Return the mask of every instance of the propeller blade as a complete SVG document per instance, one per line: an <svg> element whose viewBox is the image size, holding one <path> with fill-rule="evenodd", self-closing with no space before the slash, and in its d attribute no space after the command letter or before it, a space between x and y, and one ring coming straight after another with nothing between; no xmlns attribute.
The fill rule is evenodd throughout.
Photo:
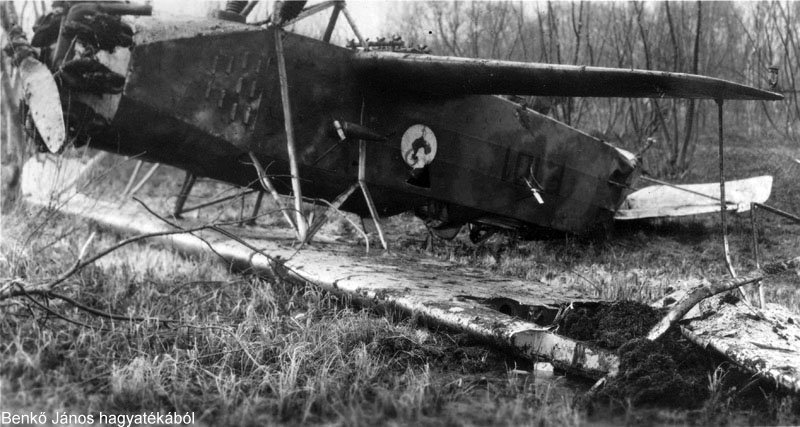
<svg viewBox="0 0 800 427"><path fill-rule="evenodd" d="M24 96L35 126L50 152L55 153L61 151L66 140L66 130L61 102L58 87L50 70L42 63L32 57L24 58L19 66L20 77L23 85Z"/></svg>
<svg viewBox="0 0 800 427"><path fill-rule="evenodd" d="M58 87L52 74L46 66L35 58L35 54L23 31L19 25L13 1L7 1L0 8L0 23L7 34L14 53L14 62L17 66L22 84L24 98L27 104L35 126L49 150L54 153L58 152L63 148L66 138L66 130Z"/></svg>

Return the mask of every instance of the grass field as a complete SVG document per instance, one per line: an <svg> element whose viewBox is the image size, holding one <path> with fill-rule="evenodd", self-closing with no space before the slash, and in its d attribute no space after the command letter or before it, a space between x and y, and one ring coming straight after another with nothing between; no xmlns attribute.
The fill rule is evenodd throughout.
<svg viewBox="0 0 800 427"><path fill-rule="evenodd" d="M24 300L5 303L2 319L2 408L16 412L137 413L144 411L194 411L198 419L208 425L327 422L368 425L395 420L402 423L442 424L469 419L480 424L499 422L521 424L542 420L571 424L579 419L570 402L548 392L559 385L539 384L526 362L509 359L463 337L419 329L409 320L352 308L346 302L311 288L292 288L281 283L267 283L258 278L233 275L209 259L184 258L174 253L142 245L124 248L84 271L63 289L76 300L98 310L151 319L132 323L99 318L63 303L53 302L46 311ZM18 252L12 247L4 247L4 263L13 277L23 278L28 284L48 280L67 268L86 235L84 227L67 218L55 218L33 244L58 241L43 250ZM27 230L29 225L21 211L4 218L6 229ZM106 234L93 244L100 248L113 243L119 237ZM160 325L155 318L175 319L172 327Z"/></svg>
<svg viewBox="0 0 800 427"><path fill-rule="evenodd" d="M589 421L603 423L800 424L800 400L770 391L741 393L742 384L726 373L726 366L708 372L709 399L693 408L633 407L619 401L610 406L587 405L580 396L592 384L549 372L546 366L519 359L452 332L426 329L401 313L378 313L309 287L297 287L232 273L209 258L188 257L141 242L116 251L58 285L59 292L73 301L22 297L0 301L0 411L54 415L139 414L150 411L192 413L201 425L337 424L358 425L577 425ZM395 249L486 269L495 273L547 283L560 282L592 296L650 302L664 295L668 289L721 277L725 272L716 216L637 223L616 228L607 239L568 238L546 241L520 242L509 236L496 236L480 246L471 245L463 234L451 242L437 242L431 254L422 249L426 233L419 220L405 214L387 222ZM70 268L93 228L75 219L17 205L3 216L0 266L3 287L16 281L31 286L47 284ZM772 172L776 178L772 203L785 210L800 212L800 196L795 190L800 167L783 161L799 154L790 146L754 150L747 141L731 138L727 157L731 179ZM759 231L762 260L777 260L799 255L800 227L764 214ZM745 272L753 267L747 215L731 219L731 240L735 265ZM766 284L768 301L779 302L800 314L800 279L785 274ZM713 181L716 177L716 148L710 143L699 146L694 167L683 179L687 181ZM164 167L143 196L152 200L177 193L183 175ZM93 190L110 196L120 191L126 163ZM358 245L359 237L344 220L336 220L324 231ZM100 231L87 253L112 245L123 237ZM225 209L202 212L211 217L235 217L238 204ZM195 193L200 199L223 188L207 183ZM108 314L139 318L135 321L112 319ZM162 198L157 208L165 211L170 199ZM259 221L279 223L277 215Z"/></svg>

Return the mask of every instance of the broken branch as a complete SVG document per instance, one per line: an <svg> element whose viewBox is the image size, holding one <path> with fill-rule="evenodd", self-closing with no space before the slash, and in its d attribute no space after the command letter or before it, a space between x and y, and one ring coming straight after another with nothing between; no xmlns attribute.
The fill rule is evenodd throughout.
<svg viewBox="0 0 800 427"><path fill-rule="evenodd" d="M80 262L84 257L89 246L93 240L96 236L96 232L92 232L90 236L89 236L84 244L81 248L76 261Z"/></svg>
<svg viewBox="0 0 800 427"><path fill-rule="evenodd" d="M723 292L729 291L754 282L760 281L769 276L779 274L791 270L800 268L800 256L786 261L774 263L766 265L762 268L742 277L730 279L712 284L713 285L697 287L687 294L688 295L675 305L670 311L648 334L647 339L652 340L656 340L664 334L673 325L677 322L696 305L705 299Z"/></svg>
<svg viewBox="0 0 800 427"><path fill-rule="evenodd" d="M9 292L8 294L4 295L2 299L24 296L35 303L38 307L43 307L39 302L32 299L32 296L40 296L49 299L59 299L81 310L96 316L113 320L118 320L136 322L154 321L165 325L181 323L179 321L171 319L153 318L119 315L103 311L84 305L69 297L46 289L34 289L28 290L19 283L15 283L17 290ZM86 327L91 326L64 317L48 308L48 312L64 320Z"/></svg>
<svg viewBox="0 0 800 427"><path fill-rule="evenodd" d="M148 238L169 235L186 233L211 228L209 225L205 225L193 228L141 234L121 241L116 244L105 249L85 261L78 260L71 268L45 287L46 290L51 290L82 269L108 254L117 250L126 245L140 241ZM0 296L1 301L6 296Z"/></svg>

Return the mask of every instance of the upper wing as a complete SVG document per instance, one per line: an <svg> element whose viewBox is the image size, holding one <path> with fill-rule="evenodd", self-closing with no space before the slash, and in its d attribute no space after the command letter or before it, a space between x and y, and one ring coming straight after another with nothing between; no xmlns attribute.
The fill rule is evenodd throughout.
<svg viewBox="0 0 800 427"><path fill-rule="evenodd" d="M450 94L506 94L548 96L601 97L624 97L765 100L782 100L783 95L719 79L696 75L656 71L532 63L373 51L355 53L354 66L363 78L382 84L403 84L408 90Z"/></svg>

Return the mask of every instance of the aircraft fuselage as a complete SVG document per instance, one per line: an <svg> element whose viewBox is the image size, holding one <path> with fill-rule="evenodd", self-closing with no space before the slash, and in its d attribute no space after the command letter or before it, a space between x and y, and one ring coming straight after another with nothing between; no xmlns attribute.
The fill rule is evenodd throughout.
<svg viewBox="0 0 800 427"><path fill-rule="evenodd" d="M352 66L354 51L292 33L286 33L283 40L303 196L332 200L357 180L358 142L340 140L333 128L333 120L360 124L386 138L382 141L367 141L366 177L379 213L385 217L434 203L452 224L478 222L507 227L537 227L580 233L611 220L636 172L635 162L615 147L568 126L498 96L482 95L447 96L372 83ZM85 94L78 98L110 122L91 131L93 147L173 165L193 173L242 186L257 187L257 177L247 153L255 152L281 193L290 194L288 159L273 30L214 20L168 22L144 18L136 21L135 47L131 50L124 93L115 100ZM351 197L341 208L365 216L369 213L362 197ZM542 204L533 196L531 187L538 191Z"/></svg>

